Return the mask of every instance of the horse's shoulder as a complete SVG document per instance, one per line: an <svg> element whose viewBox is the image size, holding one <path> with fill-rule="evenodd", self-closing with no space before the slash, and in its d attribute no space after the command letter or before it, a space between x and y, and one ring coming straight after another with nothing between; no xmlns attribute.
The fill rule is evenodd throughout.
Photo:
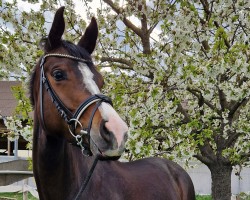
<svg viewBox="0 0 250 200"><path fill-rule="evenodd" d="M164 158L156 157L148 157L150 158L145 158L138 161L140 161L145 164L155 165L162 166L167 166L172 168L173 167L179 167L177 168L181 167L176 163L170 160Z"/></svg>
<svg viewBox="0 0 250 200"><path fill-rule="evenodd" d="M178 164L175 162L174 161L163 158L157 157L148 157L150 158L146 158L136 161L134 161L134 164L138 166L136 167L149 168L153 170L160 170L165 172L166 173L176 176L185 175L183 174L187 175L186 171Z"/></svg>

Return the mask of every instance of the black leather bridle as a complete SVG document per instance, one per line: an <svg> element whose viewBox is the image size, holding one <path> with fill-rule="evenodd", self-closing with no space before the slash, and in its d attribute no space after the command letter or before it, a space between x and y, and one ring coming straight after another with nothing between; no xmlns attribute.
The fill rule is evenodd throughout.
<svg viewBox="0 0 250 200"><path fill-rule="evenodd" d="M88 63L92 63L92 61L80 58L65 54L58 54L54 53L52 54L45 54L42 58L40 64L40 108L41 122L44 130L46 130L44 119L43 106L43 86L44 86L60 115L65 121L68 125L69 131L76 141L76 145L80 147L84 155L92 155L90 148L90 138L91 140L90 132L93 120L95 113L102 102L109 103L112 107L112 102L110 98L102 94L95 94L91 96L83 102L80 105L76 110L75 113L70 112L70 111L64 104L53 89L44 71L44 65L47 57L53 57L68 58L79 62ZM95 108L94 107L88 123L88 126L85 130L79 120L84 113L88 107L96 102ZM75 134L76 127L79 125L81 129L79 134ZM87 137L87 143L83 143L83 137ZM93 140L94 145L99 149Z"/></svg>

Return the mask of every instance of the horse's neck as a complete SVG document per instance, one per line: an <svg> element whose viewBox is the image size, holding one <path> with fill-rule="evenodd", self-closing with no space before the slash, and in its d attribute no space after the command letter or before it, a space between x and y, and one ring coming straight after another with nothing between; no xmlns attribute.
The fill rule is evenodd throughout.
<svg viewBox="0 0 250 200"><path fill-rule="evenodd" d="M70 190L73 190L79 187L84 178L87 174L90 167L90 158L83 157L80 150L76 147L69 144L62 138L56 138L49 136L43 131L39 130L39 132L35 133L40 135L34 138L34 142L33 147L34 151L33 155L35 176L38 177L40 186L42 188L50 188L50 186L52 190L57 190L62 191L63 195L66 195L70 193ZM47 191L43 191L46 193ZM60 199L60 197L57 198Z"/></svg>
<svg viewBox="0 0 250 200"><path fill-rule="evenodd" d="M52 172L55 170L59 171L61 167L62 169L64 165L62 164L68 164L64 162L67 160L67 154L65 154L66 149L65 148L65 143L63 139L61 138L55 138L50 136L46 136L46 134L44 133L42 133L39 138L39 140L37 144L39 149L38 150L39 162L41 163L39 163L42 168L39 169L43 170L42 169L47 171L48 169L51 173Z"/></svg>

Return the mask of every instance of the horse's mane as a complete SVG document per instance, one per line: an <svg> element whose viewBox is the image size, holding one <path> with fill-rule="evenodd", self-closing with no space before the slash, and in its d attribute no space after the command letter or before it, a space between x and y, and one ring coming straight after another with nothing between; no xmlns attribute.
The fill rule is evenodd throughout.
<svg viewBox="0 0 250 200"><path fill-rule="evenodd" d="M34 110L34 95L33 97L34 93L34 82L36 74L36 70L35 70L37 65L34 66L36 67L33 67L30 77L29 82L29 96L31 104ZM41 59L41 57L39 60L39 64Z"/></svg>
<svg viewBox="0 0 250 200"><path fill-rule="evenodd" d="M77 45L76 45L69 41L63 40L61 40L61 46L67 50L69 55L76 56L74 57L82 58L87 60L91 60L91 57L89 53L83 48ZM36 71L37 65L34 67L33 68L30 77L29 84L29 88L30 100L33 107L34 105L34 83L36 75ZM48 42L48 38L45 38L41 40L40 44L41 48L44 48L46 43ZM94 66L90 63L88 63L88 66L90 67ZM41 59L40 57L38 64L39 62L40 64ZM45 49L45 53L46 55L46 51Z"/></svg>

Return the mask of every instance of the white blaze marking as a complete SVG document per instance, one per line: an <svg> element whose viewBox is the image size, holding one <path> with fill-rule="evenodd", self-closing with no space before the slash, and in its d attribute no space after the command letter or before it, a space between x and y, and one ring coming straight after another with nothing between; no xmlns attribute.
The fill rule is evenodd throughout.
<svg viewBox="0 0 250 200"><path fill-rule="evenodd" d="M107 129L115 134L116 139L119 147L122 143L124 139L124 135L128 130L128 128L126 124L120 117L117 112L113 109L113 107L106 103L102 103L99 107L98 110L99 110L102 117L106 121L105 125ZM91 94L92 95L100 93L100 91L97 85L93 79L94 75L89 68L85 63L79 63L78 67L83 77L83 82L86 88Z"/></svg>
<svg viewBox="0 0 250 200"><path fill-rule="evenodd" d="M87 90L92 94L92 95L100 93L100 91L93 78L94 76L94 75L89 68L85 63L79 63L79 69L81 72L83 77L83 81Z"/></svg>

